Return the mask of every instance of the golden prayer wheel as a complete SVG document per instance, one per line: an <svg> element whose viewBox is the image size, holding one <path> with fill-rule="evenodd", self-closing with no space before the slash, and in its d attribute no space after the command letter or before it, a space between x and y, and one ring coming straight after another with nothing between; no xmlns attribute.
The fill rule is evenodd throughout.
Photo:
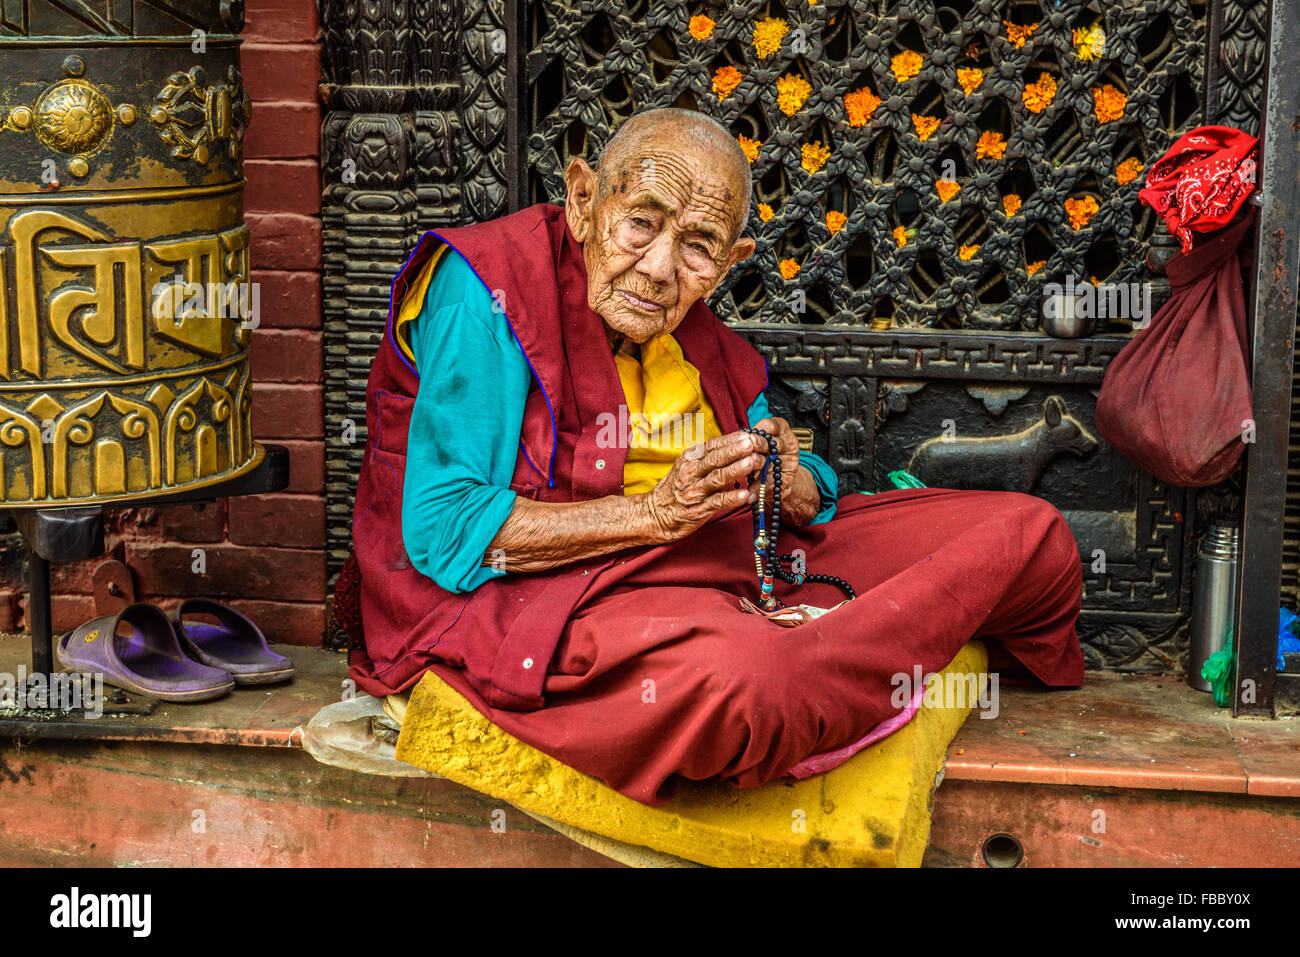
<svg viewBox="0 0 1300 957"><path fill-rule="evenodd" d="M68 2L5 5L0 38L0 508L89 504L142 499L200 489L256 468L264 452L252 439L248 344L258 320L257 290L250 281L249 232L243 221L242 137L252 109L240 75L237 32L242 26L242 4L215 0L93 4Z"/></svg>

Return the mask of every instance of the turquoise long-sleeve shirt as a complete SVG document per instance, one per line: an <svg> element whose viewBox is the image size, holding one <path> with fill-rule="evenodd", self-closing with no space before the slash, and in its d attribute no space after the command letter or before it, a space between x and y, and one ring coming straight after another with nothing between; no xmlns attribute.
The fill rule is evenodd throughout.
<svg viewBox="0 0 1300 957"><path fill-rule="evenodd" d="M533 375L503 312L494 311L491 295L461 256L450 249L431 279L423 307L409 328L409 339L420 381L410 420L402 516L403 541L413 566L446 590L463 593L507 572L482 564L485 552L511 511L516 495L509 487L513 475L526 400ZM813 522L828 521L835 512L838 478L825 461L811 453L801 453L800 461L813 475L823 506ZM747 413L750 426L770 415L766 395L760 394Z"/></svg>

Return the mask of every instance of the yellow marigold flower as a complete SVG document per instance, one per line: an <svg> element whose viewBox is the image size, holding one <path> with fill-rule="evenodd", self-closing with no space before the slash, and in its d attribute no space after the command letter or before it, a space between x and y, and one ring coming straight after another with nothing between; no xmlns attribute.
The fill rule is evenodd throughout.
<svg viewBox="0 0 1300 957"><path fill-rule="evenodd" d="M783 278L788 281L794 277L800 270L800 265L792 259L780 260L779 267Z"/></svg>
<svg viewBox="0 0 1300 957"><path fill-rule="evenodd" d="M1015 48L1022 48L1026 42L1038 28L1039 23L1034 23L1027 26L1022 26L1003 20L1002 23L1006 29L1008 38Z"/></svg>
<svg viewBox="0 0 1300 957"><path fill-rule="evenodd" d="M847 216L842 212L835 210L829 210L825 216L825 222L832 236L837 233L843 228L847 221Z"/></svg>
<svg viewBox="0 0 1300 957"><path fill-rule="evenodd" d="M697 40L704 40L710 37L716 25L715 21L708 17L703 15L698 15L691 18L688 25L690 35Z"/></svg>
<svg viewBox="0 0 1300 957"><path fill-rule="evenodd" d="M902 226L897 226L892 232L892 234L897 246L900 248L907 244L907 230Z"/></svg>
<svg viewBox="0 0 1300 957"><path fill-rule="evenodd" d="M1007 144L1002 134L995 131L986 131L981 134L976 145L976 157L982 159L986 158L1001 159L1007 148Z"/></svg>
<svg viewBox="0 0 1300 957"><path fill-rule="evenodd" d="M1065 209L1072 229L1077 231L1085 227L1088 223L1099 210L1099 204L1095 198L1089 196L1082 199L1067 198L1064 202Z"/></svg>
<svg viewBox="0 0 1300 957"><path fill-rule="evenodd" d="M781 46L781 41L789 29L786 21L770 17L758 22L755 26L753 37L753 46L759 58L765 58L779 51Z"/></svg>
<svg viewBox="0 0 1300 957"><path fill-rule="evenodd" d="M923 57L914 51L905 51L894 56L891 60L891 69L898 81L903 82L917 75L923 66Z"/></svg>
<svg viewBox="0 0 1300 957"><path fill-rule="evenodd" d="M819 140L812 143L803 144L801 148L801 166L810 173L816 173L824 166L831 153L831 147L823 146Z"/></svg>
<svg viewBox="0 0 1300 957"><path fill-rule="evenodd" d="M979 68L957 68L957 79L964 92L968 95L970 94L981 85L984 78L984 71Z"/></svg>
<svg viewBox="0 0 1300 957"><path fill-rule="evenodd" d="M959 249L959 258L964 261L970 260L981 247L978 245L962 245Z"/></svg>
<svg viewBox="0 0 1300 957"><path fill-rule="evenodd" d="M1099 121L1103 124L1117 120L1123 116L1127 100L1126 95L1111 84L1106 84L1099 88L1095 87L1091 88L1094 101L1094 113Z"/></svg>
<svg viewBox="0 0 1300 957"><path fill-rule="evenodd" d="M1045 260L1040 260L1027 264L1026 267L1027 274L1032 276L1042 268L1045 264Z"/></svg>
<svg viewBox="0 0 1300 957"><path fill-rule="evenodd" d="M1022 205L1022 199L1018 194L1010 193L1002 198L1002 204L1004 213L1008 218L1013 217L1018 213Z"/></svg>
<svg viewBox="0 0 1300 957"><path fill-rule="evenodd" d="M860 127L870 122L881 101L869 88L864 87L857 90L844 94L843 101L850 125L854 127Z"/></svg>
<svg viewBox="0 0 1300 957"><path fill-rule="evenodd" d="M960 190L961 186L954 180L936 180L936 189L942 201L946 203Z"/></svg>
<svg viewBox="0 0 1300 957"><path fill-rule="evenodd" d="M812 87L803 77L793 74L787 74L776 80L779 109L788 116L792 116L798 111L812 91Z"/></svg>
<svg viewBox="0 0 1300 957"><path fill-rule="evenodd" d="M773 219L775 214L771 206L766 203L761 203L756 207L761 221L766 223Z"/></svg>
<svg viewBox="0 0 1300 957"><path fill-rule="evenodd" d="M920 115L913 113L912 118L919 138L923 141L927 140L934 132L938 127L940 123L940 119L935 117Z"/></svg>
<svg viewBox="0 0 1300 957"><path fill-rule="evenodd" d="M1116 176L1118 184L1124 185L1136 178L1138 174L1144 170L1144 164L1136 157L1130 157L1118 165L1116 169Z"/></svg>
<svg viewBox="0 0 1300 957"><path fill-rule="evenodd" d="M1026 85L1022 95L1022 99L1027 108L1035 114L1040 113L1050 105L1055 96L1057 89L1056 81L1047 72L1042 72L1037 82Z"/></svg>
<svg viewBox="0 0 1300 957"><path fill-rule="evenodd" d="M746 156L750 164L755 162L762 144L760 141L752 140L743 135L738 135L738 142Z"/></svg>
<svg viewBox="0 0 1300 957"><path fill-rule="evenodd" d="M729 65L720 68L715 72L712 83L713 90L718 95L719 101L723 100L742 82L743 76L734 66Z"/></svg>
<svg viewBox="0 0 1300 957"><path fill-rule="evenodd" d="M1104 55L1105 51L1106 36L1099 21L1090 28L1076 28L1072 30L1074 50L1080 60L1089 61L1096 59Z"/></svg>

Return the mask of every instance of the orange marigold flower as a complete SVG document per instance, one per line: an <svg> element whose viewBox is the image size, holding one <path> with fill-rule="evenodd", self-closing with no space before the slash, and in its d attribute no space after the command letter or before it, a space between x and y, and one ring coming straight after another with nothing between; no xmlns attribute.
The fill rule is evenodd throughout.
<svg viewBox="0 0 1300 957"><path fill-rule="evenodd" d="M1099 121L1103 124L1117 120L1123 116L1127 100L1126 95L1111 84L1106 84L1099 88L1095 87L1091 88L1094 101L1094 113Z"/></svg>
<svg viewBox="0 0 1300 957"><path fill-rule="evenodd" d="M766 203L759 203L757 209L760 220L765 223L770 221L775 215L774 211L770 205Z"/></svg>
<svg viewBox="0 0 1300 957"><path fill-rule="evenodd" d="M832 236L837 233L843 228L847 221L847 216L842 212L835 210L829 210L825 216L825 222Z"/></svg>
<svg viewBox="0 0 1300 957"><path fill-rule="evenodd" d="M1031 276L1040 270L1045 264L1045 260L1040 260L1027 264L1026 267L1027 274Z"/></svg>
<svg viewBox="0 0 1300 957"><path fill-rule="evenodd" d="M940 123L940 119L935 117L920 115L913 113L912 118L919 138L923 141L927 140L934 132L938 127Z"/></svg>
<svg viewBox="0 0 1300 957"><path fill-rule="evenodd" d="M723 100L742 82L743 76L734 66L729 65L720 68L715 72L712 83L713 90L718 95L719 101Z"/></svg>
<svg viewBox="0 0 1300 957"><path fill-rule="evenodd" d="M1008 38L1015 48L1022 48L1026 42L1038 28L1039 23L1034 23L1027 26L1022 26L1003 20L1002 23L1006 29Z"/></svg>
<svg viewBox="0 0 1300 957"><path fill-rule="evenodd" d="M900 248L906 245L907 241L907 230L902 226L897 226L892 232L892 234L897 246Z"/></svg>
<svg viewBox="0 0 1300 957"><path fill-rule="evenodd" d="M1064 202L1065 209L1072 229L1077 231L1085 227L1088 223L1099 210L1099 204L1094 197L1088 196L1082 199L1067 198Z"/></svg>
<svg viewBox="0 0 1300 957"><path fill-rule="evenodd" d="M1056 81L1047 72L1042 72L1037 82L1026 85L1022 95L1022 99L1027 108L1034 113L1040 113L1050 105L1055 96L1057 89Z"/></svg>
<svg viewBox="0 0 1300 957"><path fill-rule="evenodd" d="M738 135L738 142L748 160L751 164L755 162L762 144L760 141L750 139L743 135Z"/></svg>
<svg viewBox="0 0 1300 957"><path fill-rule="evenodd" d="M800 270L800 265L793 259L780 260L779 267L783 278L788 281L794 277Z"/></svg>
<svg viewBox="0 0 1300 957"><path fill-rule="evenodd" d="M1119 164L1116 169L1116 176L1118 184L1124 185L1136 178L1138 174L1144 170L1144 164L1136 157L1130 157Z"/></svg>
<svg viewBox="0 0 1300 957"><path fill-rule="evenodd" d="M964 261L970 260L981 247L978 245L961 245L959 249L959 258Z"/></svg>
<svg viewBox="0 0 1300 957"><path fill-rule="evenodd" d="M979 41L972 41L965 49L965 55L973 59L978 58L979 54Z"/></svg>
<svg viewBox="0 0 1300 957"><path fill-rule="evenodd" d="M905 51L894 56L891 60L891 69L898 81L903 82L917 75L923 66L923 59L920 54L913 51Z"/></svg>
<svg viewBox="0 0 1300 957"><path fill-rule="evenodd" d="M845 94L843 100L850 125L854 127L860 127L870 122L881 101L867 86Z"/></svg>
<svg viewBox="0 0 1300 957"><path fill-rule="evenodd" d="M779 51L782 39L788 31L788 23L784 20L770 17L758 22L755 26L752 43L759 58L765 58Z"/></svg>
<svg viewBox="0 0 1300 957"><path fill-rule="evenodd" d="M776 84L778 96L778 105L782 112L791 117L798 111L812 91L812 87L803 77L793 74L787 74L777 79Z"/></svg>
<svg viewBox="0 0 1300 957"><path fill-rule="evenodd" d="M1002 204L1004 213L1008 218L1013 217L1018 213L1022 205L1022 198L1017 194L1013 193L1009 193L1002 198Z"/></svg>
<svg viewBox="0 0 1300 957"><path fill-rule="evenodd" d="M704 40L711 36L716 24L714 20L704 15L698 15L691 18L688 25L690 35L697 40Z"/></svg>
<svg viewBox="0 0 1300 957"><path fill-rule="evenodd" d="M986 131L981 134L976 145L976 157L982 159L986 158L1001 159L1007 148L1007 144L1002 134L995 131Z"/></svg>
<svg viewBox="0 0 1300 957"><path fill-rule="evenodd" d="M968 95L981 85L984 78L984 71L979 68L957 68L957 79L964 92Z"/></svg>
<svg viewBox="0 0 1300 957"><path fill-rule="evenodd" d="M942 201L946 203L962 188L956 181L942 179L936 181L936 189Z"/></svg>
<svg viewBox="0 0 1300 957"><path fill-rule="evenodd" d="M801 148L801 165L808 173L816 173L824 166L831 153L831 147L823 146L819 140L812 143L803 144Z"/></svg>

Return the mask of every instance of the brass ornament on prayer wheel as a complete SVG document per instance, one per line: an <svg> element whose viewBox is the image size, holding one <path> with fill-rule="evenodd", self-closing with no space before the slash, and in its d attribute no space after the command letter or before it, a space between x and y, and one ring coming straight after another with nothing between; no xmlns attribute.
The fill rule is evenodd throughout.
<svg viewBox="0 0 1300 957"><path fill-rule="evenodd" d="M85 0L29 0L0 10L0 507L75 505L147 498L195 489L233 478L257 466L264 454L252 438L248 345L258 321L258 295L250 277L249 232L243 221L242 138L252 110L240 73L237 34L244 20L240 0L127 0L106 4Z"/></svg>

